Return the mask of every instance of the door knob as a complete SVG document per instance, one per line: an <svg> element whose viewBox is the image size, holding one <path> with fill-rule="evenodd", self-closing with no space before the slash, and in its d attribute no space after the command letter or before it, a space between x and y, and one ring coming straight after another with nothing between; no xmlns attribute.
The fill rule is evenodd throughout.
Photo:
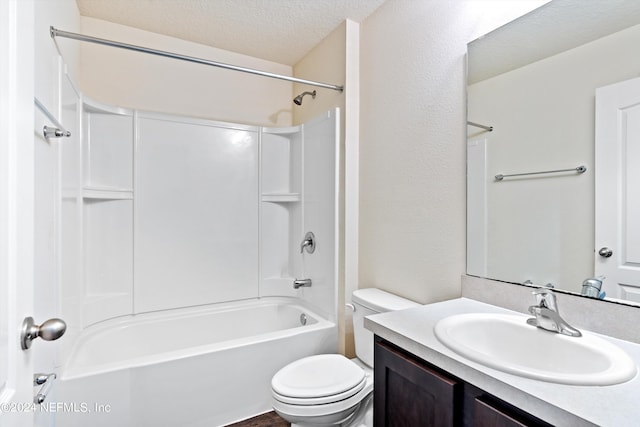
<svg viewBox="0 0 640 427"><path fill-rule="evenodd" d="M608 258L612 256L613 252L610 248L604 247L598 251L598 252L601 257Z"/></svg>
<svg viewBox="0 0 640 427"><path fill-rule="evenodd" d="M23 350L29 349L33 340L39 337L46 341L51 341L56 340L62 336L65 333L67 325L63 320L57 318L49 319L40 325L36 325L32 317L26 317L23 322L21 334L21 346Z"/></svg>

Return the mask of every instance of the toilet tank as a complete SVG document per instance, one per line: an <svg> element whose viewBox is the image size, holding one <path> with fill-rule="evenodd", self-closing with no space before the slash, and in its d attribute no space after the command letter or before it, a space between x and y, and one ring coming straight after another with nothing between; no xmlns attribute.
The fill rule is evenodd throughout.
<svg viewBox="0 0 640 427"><path fill-rule="evenodd" d="M363 327L364 317L370 315L384 312L400 310L419 306L420 304L376 288L368 288L355 290L352 295L352 302L354 307L353 320L355 347L356 356L369 367L373 367L373 356L374 340L373 333Z"/></svg>

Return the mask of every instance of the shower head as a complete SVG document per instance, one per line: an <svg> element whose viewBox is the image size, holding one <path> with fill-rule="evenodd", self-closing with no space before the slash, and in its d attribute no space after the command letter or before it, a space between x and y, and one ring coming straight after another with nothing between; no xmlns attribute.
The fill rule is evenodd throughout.
<svg viewBox="0 0 640 427"><path fill-rule="evenodd" d="M306 91L299 95L294 98L293 101L296 105L302 105L302 101L304 96L308 94L310 94L314 100L316 96L316 90L315 90L312 92Z"/></svg>

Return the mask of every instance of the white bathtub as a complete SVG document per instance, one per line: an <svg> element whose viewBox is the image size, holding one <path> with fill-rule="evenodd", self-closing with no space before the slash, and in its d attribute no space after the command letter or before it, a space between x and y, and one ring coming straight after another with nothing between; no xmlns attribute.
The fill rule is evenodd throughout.
<svg viewBox="0 0 640 427"><path fill-rule="evenodd" d="M337 329L335 324L322 318L294 299L264 298L204 307L146 314L111 320L88 328L80 335L68 360L60 373L56 393L51 397L64 408L56 414L59 427L87 426L158 427L210 427L229 424L270 410L270 380L275 372L291 361L310 355L335 352L337 348ZM303 313L307 324L302 325L300 319Z"/></svg>

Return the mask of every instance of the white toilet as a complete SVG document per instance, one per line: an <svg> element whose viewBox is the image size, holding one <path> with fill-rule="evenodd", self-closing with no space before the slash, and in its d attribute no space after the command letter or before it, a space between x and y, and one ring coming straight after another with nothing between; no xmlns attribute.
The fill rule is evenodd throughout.
<svg viewBox="0 0 640 427"><path fill-rule="evenodd" d="M364 328L363 321L364 317L369 315L419 306L419 304L378 289L370 288L353 291L352 300L354 308L353 318L356 359L351 360L339 354L326 354L307 357L288 364L275 374L272 380L272 403L276 412L294 426L330 426L335 425L372 427L373 355L373 334Z"/></svg>

